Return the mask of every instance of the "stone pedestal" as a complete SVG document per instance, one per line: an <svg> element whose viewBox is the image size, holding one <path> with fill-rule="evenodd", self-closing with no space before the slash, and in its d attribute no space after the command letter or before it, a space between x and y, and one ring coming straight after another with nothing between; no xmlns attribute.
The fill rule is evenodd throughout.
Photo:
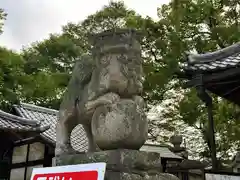
<svg viewBox="0 0 240 180"><path fill-rule="evenodd" d="M175 176L168 174L162 173L161 160L160 153L146 152L135 150L130 150L122 149L120 150L112 150L90 153L82 154L64 155L55 157L56 166L65 165L84 164L88 163L103 162L107 162L107 169L105 177L105 180L179 180Z"/></svg>

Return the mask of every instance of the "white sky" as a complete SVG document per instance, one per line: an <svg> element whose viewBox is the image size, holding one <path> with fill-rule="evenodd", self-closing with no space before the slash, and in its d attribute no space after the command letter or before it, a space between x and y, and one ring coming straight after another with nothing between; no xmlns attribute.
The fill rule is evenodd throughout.
<svg viewBox="0 0 240 180"><path fill-rule="evenodd" d="M61 31L61 27L69 22L78 22L83 20L89 15L102 8L103 6L108 4L109 0L0 0L0 8L3 8L8 14L7 19L4 26L4 33L0 35L0 46L5 46L12 49L16 50L20 50L24 46L28 45L33 42L42 40L48 37L49 33L55 33ZM127 7L133 9L138 13L144 16L148 15L149 16L155 19L157 18L157 7L158 7L165 3L167 3L171 0L124 0Z"/></svg>

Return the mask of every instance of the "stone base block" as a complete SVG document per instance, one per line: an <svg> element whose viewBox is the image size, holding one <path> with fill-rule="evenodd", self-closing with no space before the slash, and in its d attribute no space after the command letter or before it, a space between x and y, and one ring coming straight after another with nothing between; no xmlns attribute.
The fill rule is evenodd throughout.
<svg viewBox="0 0 240 180"><path fill-rule="evenodd" d="M135 150L120 149L118 150L112 150L89 153L81 154L64 155L55 157L56 166L70 165L79 164L93 163L98 162L107 162L107 167L106 171L105 180L174 180L174 178L178 180L176 177L169 174L162 173L161 158L159 153L139 151Z"/></svg>
<svg viewBox="0 0 240 180"><path fill-rule="evenodd" d="M145 175L141 175L128 173L116 172L111 172L107 171L105 178L105 180L180 180L175 176L170 174L164 173L160 173L153 175L154 174L150 175L146 173Z"/></svg>

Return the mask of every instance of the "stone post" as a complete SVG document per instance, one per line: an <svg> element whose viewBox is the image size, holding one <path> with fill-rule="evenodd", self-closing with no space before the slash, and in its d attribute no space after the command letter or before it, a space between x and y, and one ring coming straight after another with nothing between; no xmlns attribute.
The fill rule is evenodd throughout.
<svg viewBox="0 0 240 180"><path fill-rule="evenodd" d="M170 140L170 141L173 145L174 146L170 148L171 151L180 156L184 158L184 159L188 159L188 152L186 148L181 146L183 139L184 138L180 135L175 135L171 137Z"/></svg>
<svg viewBox="0 0 240 180"><path fill-rule="evenodd" d="M109 98L109 103L97 106L94 110L91 117L91 126L92 136L94 141L100 150L97 152L89 152L78 154L69 154L61 155L56 157L56 165L64 165L88 163L99 162L107 162L106 180L144 180L177 179L176 177L169 174L162 173L161 160L161 156L159 153L138 151L147 139L148 133L147 119L145 113L145 103L141 96L143 85L143 75L141 53L140 36L135 30L127 29L119 29L117 30L106 31L96 35L91 40L93 45L92 54L96 67L92 75L91 81L89 85L92 94L96 95L102 99L101 97Z"/></svg>

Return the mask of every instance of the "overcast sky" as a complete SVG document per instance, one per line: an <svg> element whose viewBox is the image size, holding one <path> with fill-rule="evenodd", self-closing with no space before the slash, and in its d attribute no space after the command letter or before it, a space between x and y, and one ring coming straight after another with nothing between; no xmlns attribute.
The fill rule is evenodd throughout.
<svg viewBox="0 0 240 180"><path fill-rule="evenodd" d="M61 26L67 24L67 22L78 22L84 19L89 15L102 8L102 6L107 5L110 0L0 0L0 8L2 8L8 13L7 20L4 26L4 33L0 35L0 46L5 46L12 49L16 50L20 50L24 46L28 45L33 42L41 40L48 37L49 33L61 32ZM126 0L124 1L128 8L134 9L138 13L144 16L147 15L157 19L157 9L161 4L169 2L169 0Z"/></svg>

